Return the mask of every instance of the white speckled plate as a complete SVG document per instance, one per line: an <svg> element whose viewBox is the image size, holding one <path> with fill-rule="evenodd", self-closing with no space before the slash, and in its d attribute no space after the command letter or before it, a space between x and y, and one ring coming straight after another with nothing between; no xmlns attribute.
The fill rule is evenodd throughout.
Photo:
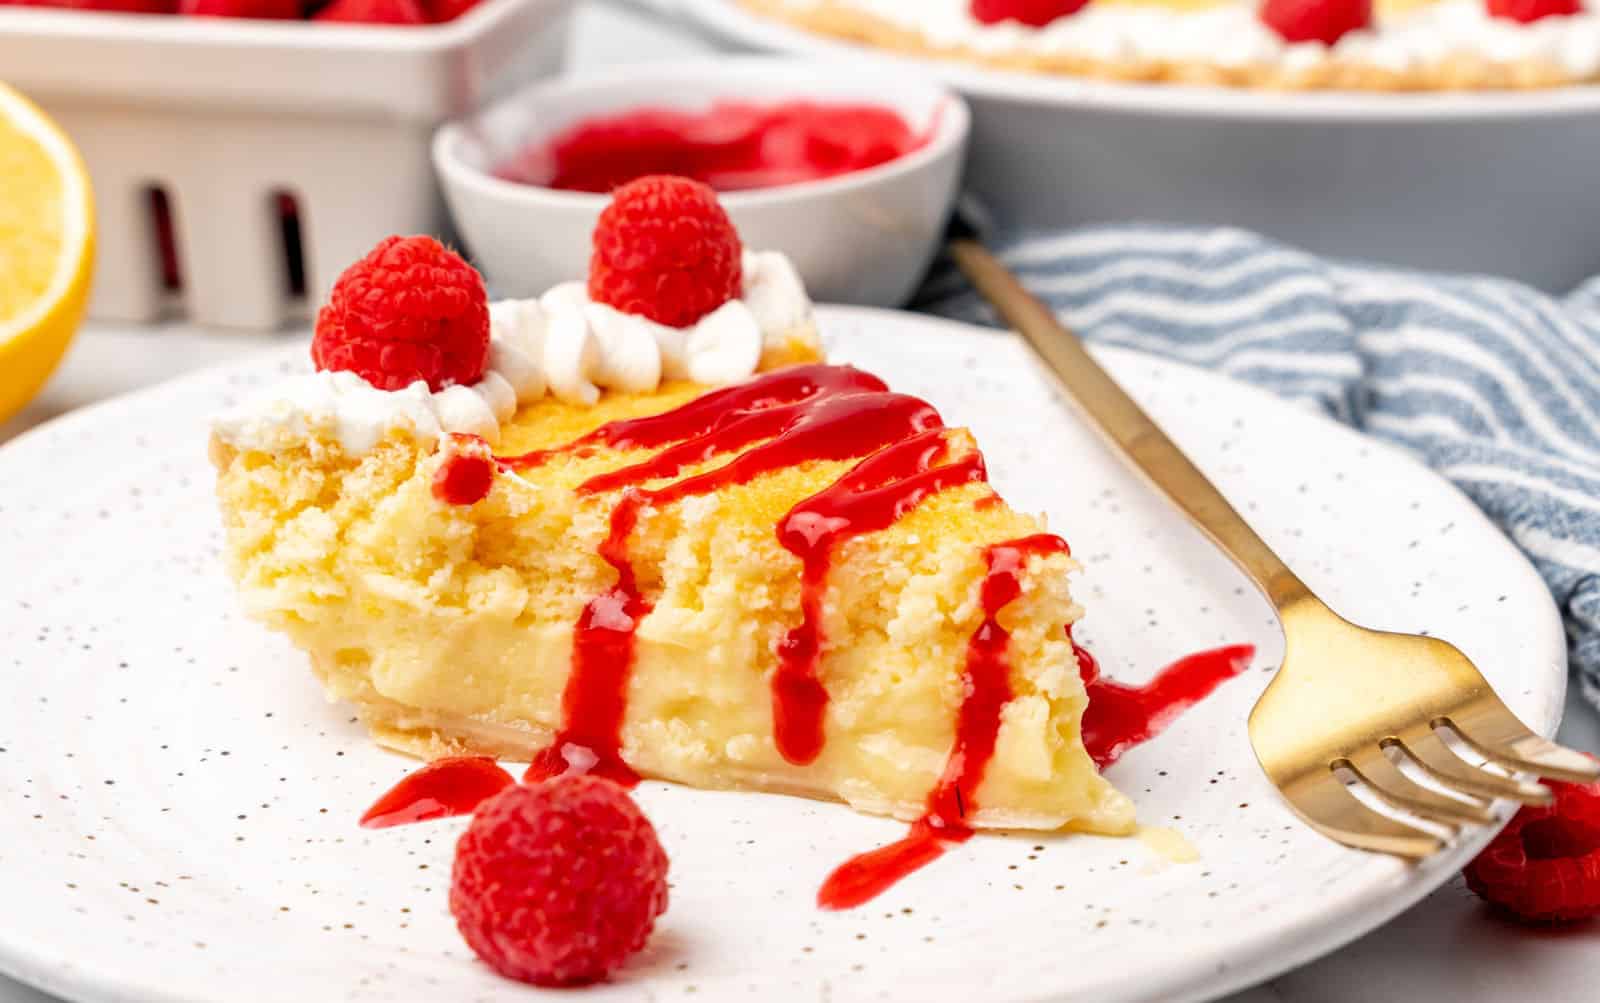
<svg viewBox="0 0 1600 1003"><path fill-rule="evenodd" d="M358 812L411 764L372 746L344 708L326 704L296 651L238 616L222 571L204 446L206 414L301 361L298 350L208 372L77 413L0 449L0 669L0 884L9 907L0 925L0 971L80 1000L512 1000L537 994L478 965L453 931L444 896L458 820L373 833L356 827ZM1341 849L1298 825L1260 776L1245 739L1244 717L1282 651L1275 622L1230 566L1114 460L1066 410L1011 336L898 314L829 308L821 316L837 356L873 369L978 431L996 483L1016 505L1046 510L1088 567L1077 588L1090 613L1080 633L1112 675L1136 681L1185 652L1241 640L1260 646L1255 668L1111 772L1150 824L1177 826L1200 849L1200 863L1170 865L1134 839L980 836L861 910L832 915L811 904L822 877L852 853L896 839L903 827L835 806L780 797L707 793L647 782L638 793L672 855L673 903L646 953L609 984L562 997L593 999L1201 999L1247 984L1320 954L1380 923L1456 871L1488 833L1418 868ZM1566 677L1557 613L1531 568L1454 489L1398 454L1258 393L1202 373L1118 350L1101 355L1317 589L1343 610L1378 627L1439 632L1466 648L1518 713L1547 734L1556 725Z"/></svg>

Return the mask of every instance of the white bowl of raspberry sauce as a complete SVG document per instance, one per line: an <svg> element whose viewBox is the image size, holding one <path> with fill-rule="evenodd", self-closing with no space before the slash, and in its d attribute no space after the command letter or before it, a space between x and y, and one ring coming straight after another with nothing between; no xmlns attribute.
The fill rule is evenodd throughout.
<svg viewBox="0 0 1600 1003"><path fill-rule="evenodd" d="M609 198L603 191L631 175L685 172L713 184L747 248L787 253L816 300L896 307L909 299L937 250L959 186L971 117L964 100L928 79L868 67L757 57L637 66L606 74L537 83L478 114L446 125L435 136L434 159L457 230L498 296L528 296L587 274L593 225Z"/></svg>

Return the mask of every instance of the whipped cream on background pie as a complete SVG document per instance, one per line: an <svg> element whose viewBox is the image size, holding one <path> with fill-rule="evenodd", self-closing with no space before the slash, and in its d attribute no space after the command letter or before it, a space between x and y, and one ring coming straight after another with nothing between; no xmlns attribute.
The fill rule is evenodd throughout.
<svg viewBox="0 0 1600 1003"><path fill-rule="evenodd" d="M808 30L906 52L969 60L1002 68L1133 81L1162 81L1273 88L1391 90L1526 88L1600 80L1600 11L1593 0L1579 0L1577 14L1545 16L1527 23L1491 14L1484 0L1379 0L1371 26L1348 32L1330 45L1320 41L1289 42L1261 19L1257 4L1238 0L1097 0L1040 28L1009 20L986 24L972 15L969 0L734 0L752 10L788 21Z"/></svg>

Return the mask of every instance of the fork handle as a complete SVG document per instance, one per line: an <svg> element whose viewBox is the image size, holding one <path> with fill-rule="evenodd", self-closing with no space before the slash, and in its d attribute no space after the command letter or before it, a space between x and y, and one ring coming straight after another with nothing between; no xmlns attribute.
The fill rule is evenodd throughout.
<svg viewBox="0 0 1600 1003"><path fill-rule="evenodd" d="M1052 311L1023 287L1011 272L980 244L967 238L950 241L949 250L958 267L1007 324L1016 329L1059 381L1069 397L1108 441L1144 474L1251 578L1278 611L1311 596L1310 591L1245 521L1222 494L1088 352L1083 342L1058 321Z"/></svg>

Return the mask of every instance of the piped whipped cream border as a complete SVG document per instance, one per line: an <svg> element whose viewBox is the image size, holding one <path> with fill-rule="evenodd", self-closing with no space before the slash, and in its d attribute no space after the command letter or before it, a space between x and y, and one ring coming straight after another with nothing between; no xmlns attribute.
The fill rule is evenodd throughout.
<svg viewBox="0 0 1600 1003"><path fill-rule="evenodd" d="M594 405L603 388L634 393L653 390L666 380L685 380L712 385L736 382L755 373L765 350L781 346L786 339L815 336L812 304L797 273L784 253L744 251L742 294L686 328L672 328L589 300L584 282L556 285L537 299L496 301L490 305L491 341L487 370L477 384L449 386L435 393L421 380L397 391L379 390L355 373L319 371L289 376L212 419L213 435L239 449L282 451L323 436L335 440L347 455L363 455L396 432L433 442L448 434L473 434L497 445L501 426L522 406L550 395L571 404Z"/></svg>
<svg viewBox="0 0 1600 1003"><path fill-rule="evenodd" d="M1440 66L1453 59L1470 58L1497 65L1538 64L1556 67L1576 81L1600 76L1600 0L1585 0L1583 11L1575 16L1545 18L1528 24L1489 15L1484 0L1446 0L1405 11L1377 15L1375 28L1348 33L1331 47L1320 42L1288 43L1258 19L1256 3L1234 2L1199 10L1180 10L1151 5L1094 4L1039 29L1011 21L988 25L971 17L969 0L779 0L779 6L801 11L828 6L856 10L907 31L918 33L933 47L967 50L985 56L1017 54L1086 58L1106 63L1206 64L1222 67L1281 66L1287 73L1310 71L1327 62L1353 63L1399 74Z"/></svg>

